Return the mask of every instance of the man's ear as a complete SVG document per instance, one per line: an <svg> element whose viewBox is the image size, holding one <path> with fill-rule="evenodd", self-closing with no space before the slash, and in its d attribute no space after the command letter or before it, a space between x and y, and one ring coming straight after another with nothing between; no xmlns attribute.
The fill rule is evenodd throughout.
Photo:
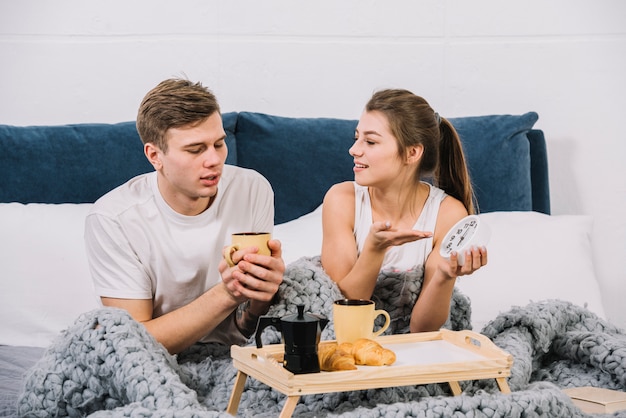
<svg viewBox="0 0 626 418"><path fill-rule="evenodd" d="M155 170L159 170L162 166L161 157L160 159L162 153L160 149L156 145L152 143L145 143L144 146L144 153L149 162L152 164Z"/></svg>
<svg viewBox="0 0 626 418"><path fill-rule="evenodd" d="M416 145L418 146L413 146L408 148L407 151L407 163L409 164L416 163L420 161L423 154L423 149L424 151L423 145Z"/></svg>

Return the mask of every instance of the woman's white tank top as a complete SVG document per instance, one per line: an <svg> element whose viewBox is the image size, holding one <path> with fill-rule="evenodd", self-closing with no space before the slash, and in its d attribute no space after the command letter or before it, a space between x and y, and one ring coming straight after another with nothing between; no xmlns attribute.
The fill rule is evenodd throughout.
<svg viewBox="0 0 626 418"><path fill-rule="evenodd" d="M433 244L432 237L415 241L398 246L390 247L385 255L381 269L412 270L419 266L423 266L432 249ZM368 188L353 182L355 187L355 215L354 232L357 244L357 250L360 255L371 226L373 222L371 203ZM412 229L416 230L434 232L440 204L447 195L443 190L426 183L431 188L421 213Z"/></svg>

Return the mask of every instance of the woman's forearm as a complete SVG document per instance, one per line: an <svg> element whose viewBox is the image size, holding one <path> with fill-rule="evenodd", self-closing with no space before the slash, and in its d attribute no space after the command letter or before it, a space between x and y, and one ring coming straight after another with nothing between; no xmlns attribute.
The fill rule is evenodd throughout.
<svg viewBox="0 0 626 418"><path fill-rule="evenodd" d="M351 299L370 299L375 289L376 283L384 258L384 252L374 251L365 249L359 256L349 273L342 279L337 281L338 286L344 296Z"/></svg>
<svg viewBox="0 0 626 418"><path fill-rule="evenodd" d="M443 324L447 321L450 309L450 303L454 287L455 279L440 277L433 277L429 280L425 280L417 301L412 311L410 323L410 332L423 332L439 330Z"/></svg>

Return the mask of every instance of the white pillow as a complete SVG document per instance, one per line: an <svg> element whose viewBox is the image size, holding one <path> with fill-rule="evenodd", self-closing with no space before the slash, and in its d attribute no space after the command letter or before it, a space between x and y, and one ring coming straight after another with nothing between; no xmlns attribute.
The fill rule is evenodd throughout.
<svg viewBox="0 0 626 418"><path fill-rule="evenodd" d="M587 308L601 317L605 317L600 291L593 266L591 244L592 218L587 216L569 215L552 216L534 212L495 212L478 215L482 221L487 223L491 230L491 238L488 246L489 264L470 276L458 278L457 287L472 300L472 324L475 331L480 331L487 322L514 306L524 306L531 302L553 299L566 300ZM282 241L283 257L287 265L303 256L320 255L322 238L321 205L315 211L289 222L275 226L274 236Z"/></svg>
<svg viewBox="0 0 626 418"><path fill-rule="evenodd" d="M587 308L601 317L605 317L600 291L593 266L591 244L592 218L588 216L568 215L552 216L534 212L493 212L479 215L481 221L487 223L491 230L491 238L488 245L488 264L470 276L462 277L457 280L457 287L471 299L472 313L472 324L475 331L480 331L487 322L513 306L524 306L531 302L553 299L566 300Z"/></svg>
<svg viewBox="0 0 626 418"><path fill-rule="evenodd" d="M0 203L0 344L47 347L59 332L71 325L80 314L98 307L98 301L95 297L86 259L83 240L84 220L92 204L38 204Z"/></svg>
<svg viewBox="0 0 626 418"><path fill-rule="evenodd" d="M274 226L273 237L281 241L282 247L282 253L285 264L288 264L304 256L315 256L321 254L322 236L322 207L321 205L313 211L294 220Z"/></svg>

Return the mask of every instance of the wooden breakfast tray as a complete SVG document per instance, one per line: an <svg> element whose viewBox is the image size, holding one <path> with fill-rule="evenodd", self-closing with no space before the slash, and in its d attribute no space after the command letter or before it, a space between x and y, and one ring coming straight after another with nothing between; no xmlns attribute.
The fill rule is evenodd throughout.
<svg viewBox="0 0 626 418"><path fill-rule="evenodd" d="M375 339L380 344L396 353L396 362L390 366L358 366L358 370L325 372L304 374L294 374L283 368L284 344L267 345L261 348L232 346L231 353L233 364L238 371L235 383L227 409L228 414L236 415L247 376L251 376L288 396L282 411L280 417L291 417L301 395L422 384L448 382L454 395L459 395L461 391L459 381L495 378L502 393L510 393L510 389L506 380L513 362L513 357L498 347L485 336L471 331L451 331L444 329L434 332L382 336ZM319 344L326 344L330 342L323 341Z"/></svg>

